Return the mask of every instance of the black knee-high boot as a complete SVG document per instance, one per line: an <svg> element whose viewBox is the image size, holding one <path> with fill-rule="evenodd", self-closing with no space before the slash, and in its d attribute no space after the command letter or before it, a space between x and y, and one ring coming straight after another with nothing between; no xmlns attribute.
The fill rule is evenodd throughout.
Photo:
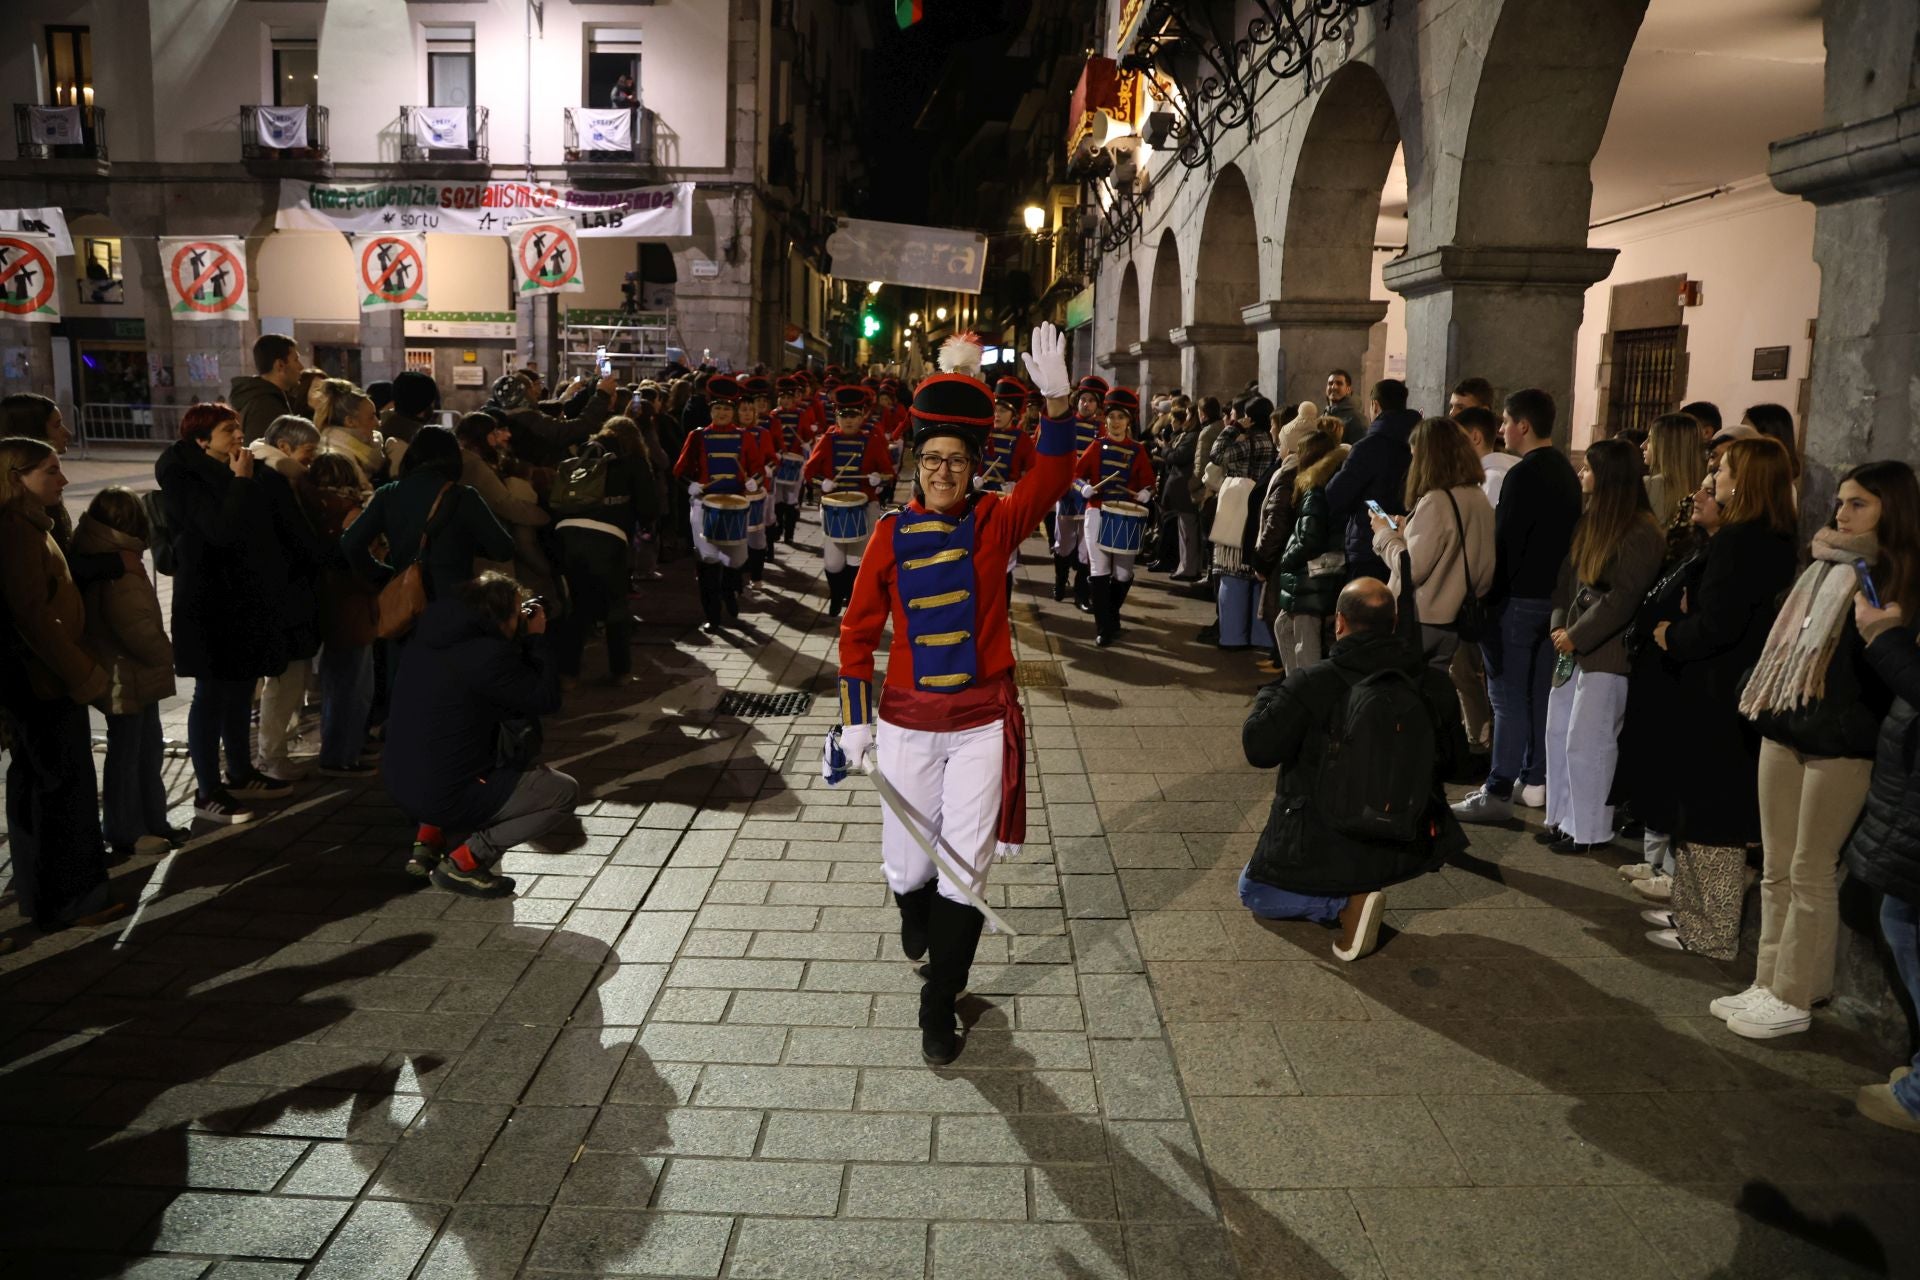
<svg viewBox="0 0 1920 1280"><path fill-rule="evenodd" d="M721 629L725 623L722 586L723 566L701 562L697 564L699 597L704 620L702 630L711 634Z"/></svg>
<svg viewBox="0 0 1920 1280"><path fill-rule="evenodd" d="M893 896L901 914L901 945L907 958L918 961L927 953L929 922L933 898L937 896L937 881L930 882L906 893L895 892Z"/></svg>
<svg viewBox="0 0 1920 1280"><path fill-rule="evenodd" d="M850 598L852 584L857 570L851 565L836 571L830 570L826 573L830 591L828 612L830 617L839 617Z"/></svg>
<svg viewBox="0 0 1920 1280"><path fill-rule="evenodd" d="M926 978L921 994L919 1022L923 1035L923 1056L931 1066L944 1066L957 1058L962 1046L956 1023L956 1001L966 987L985 917L971 905L955 902L937 894L931 898L928 923L929 961L924 970Z"/></svg>
<svg viewBox="0 0 1920 1280"><path fill-rule="evenodd" d="M729 618L737 620L740 612L738 596L743 584L743 577L740 569L729 565L722 566L721 585L722 603Z"/></svg>
<svg viewBox="0 0 1920 1280"><path fill-rule="evenodd" d="M1114 598L1114 583L1111 575L1092 575L1089 581L1089 591L1096 628L1096 644L1103 648L1112 644L1116 638L1117 625Z"/></svg>
<svg viewBox="0 0 1920 1280"><path fill-rule="evenodd" d="M765 563L768 557L768 552L766 548L756 548L750 547L747 554L746 575L751 581L757 584L762 580Z"/></svg>
<svg viewBox="0 0 1920 1280"><path fill-rule="evenodd" d="M1123 580L1116 576L1113 585L1113 598L1111 608L1111 619L1114 633L1117 637L1124 629L1121 624L1120 614L1125 605L1134 581L1133 577Z"/></svg>
<svg viewBox="0 0 1920 1280"><path fill-rule="evenodd" d="M1089 585L1090 576L1088 567L1085 562L1076 559L1073 563L1073 590L1076 607L1083 613L1091 613L1093 608Z"/></svg>
<svg viewBox="0 0 1920 1280"><path fill-rule="evenodd" d="M1053 600L1064 601L1067 597L1068 582L1074 562L1071 558L1055 554L1053 558L1054 570Z"/></svg>
<svg viewBox="0 0 1920 1280"><path fill-rule="evenodd" d="M781 538L788 547L793 547L799 512L797 506L792 504L783 504L779 509L779 517L781 529Z"/></svg>

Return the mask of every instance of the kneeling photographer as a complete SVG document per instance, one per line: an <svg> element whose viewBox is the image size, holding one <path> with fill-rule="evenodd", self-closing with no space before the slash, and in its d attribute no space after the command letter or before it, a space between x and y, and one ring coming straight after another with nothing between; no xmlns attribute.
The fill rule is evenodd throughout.
<svg viewBox="0 0 1920 1280"><path fill-rule="evenodd" d="M508 575L488 571L428 606L404 650L394 685L382 771L388 791L419 828L408 871L451 891L480 898L510 895L514 881L493 871L505 850L547 832L570 816L579 785L572 777L534 762L540 747L539 717L560 709L559 668L548 648L545 606ZM443 853L447 832L469 832L465 842Z"/></svg>

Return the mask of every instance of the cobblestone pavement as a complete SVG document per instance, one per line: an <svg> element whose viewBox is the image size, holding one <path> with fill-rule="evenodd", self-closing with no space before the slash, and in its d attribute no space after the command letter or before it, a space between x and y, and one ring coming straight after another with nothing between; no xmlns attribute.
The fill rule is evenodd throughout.
<svg viewBox="0 0 1920 1280"><path fill-rule="evenodd" d="M0 927L26 946L0 962L0 1273L38 1277L726 1276L831 1278L1915 1275L1920 1144L1854 1116L1850 1091L1891 1064L1831 1025L1774 1045L1737 1040L1705 1013L1711 996L1743 985L1730 966L1650 950L1612 859L1555 858L1515 831L1488 834L1456 865L1393 891L1385 946L1360 965L1337 965L1315 925L1260 925L1238 907L1233 882L1264 816L1273 781L1240 758L1237 728L1258 678L1249 659L1192 643L1209 610L1154 583L1134 593L1123 646L1097 651L1088 619L1038 594L1048 566L1032 540L1014 614L1030 710L1032 831L1026 855L997 867L988 893L1020 936L986 936L964 1011L974 1030L954 1069L930 1071L918 1059L914 978L877 864L878 800L863 778L829 790L818 776L835 656L811 554L786 554L737 643L694 634L686 564L641 605L637 689L582 688L548 730L550 755L585 782L577 832L507 857L520 894L492 903L415 890L401 873L409 832L377 784L311 783L269 821L204 838L164 863L138 859L119 879L147 901L125 928L38 938L7 903ZM821 695L804 717L744 720L717 713L724 691L792 689ZM185 760L169 759L169 780L186 796Z"/></svg>

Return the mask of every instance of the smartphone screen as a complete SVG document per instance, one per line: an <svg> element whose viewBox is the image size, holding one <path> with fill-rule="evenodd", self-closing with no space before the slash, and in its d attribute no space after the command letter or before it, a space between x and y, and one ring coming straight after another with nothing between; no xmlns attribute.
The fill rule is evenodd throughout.
<svg viewBox="0 0 1920 1280"><path fill-rule="evenodd" d="M1872 578L1869 563L1863 558L1854 560L1853 567L1860 584L1862 592L1873 607L1879 608L1883 606Z"/></svg>
<svg viewBox="0 0 1920 1280"><path fill-rule="evenodd" d="M1386 513L1380 503L1376 500L1368 499L1366 505L1372 513L1386 520L1390 528L1398 529L1397 520Z"/></svg>

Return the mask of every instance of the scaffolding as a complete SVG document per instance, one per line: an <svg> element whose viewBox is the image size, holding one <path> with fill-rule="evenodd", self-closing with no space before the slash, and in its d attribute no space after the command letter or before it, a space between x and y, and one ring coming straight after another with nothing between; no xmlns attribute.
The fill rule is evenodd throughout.
<svg viewBox="0 0 1920 1280"><path fill-rule="evenodd" d="M580 324L570 320L562 327L561 372L566 376L597 376L597 366L603 358L622 382L634 382L683 355L674 314L670 310L627 313L589 313Z"/></svg>

